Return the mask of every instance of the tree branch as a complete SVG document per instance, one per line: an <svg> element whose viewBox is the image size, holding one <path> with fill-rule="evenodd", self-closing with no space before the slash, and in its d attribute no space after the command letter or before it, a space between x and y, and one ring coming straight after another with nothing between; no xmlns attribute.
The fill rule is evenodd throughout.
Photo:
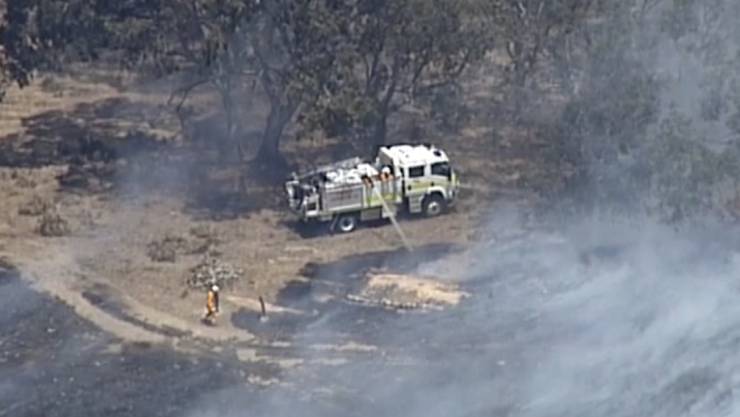
<svg viewBox="0 0 740 417"><path fill-rule="evenodd" d="M169 97L167 101L168 106L172 105L172 103L176 96L180 95L180 100L175 107L176 111L180 113L182 106L189 96L192 91L196 88L211 81L211 78L203 78L190 83L177 89L173 90Z"/></svg>

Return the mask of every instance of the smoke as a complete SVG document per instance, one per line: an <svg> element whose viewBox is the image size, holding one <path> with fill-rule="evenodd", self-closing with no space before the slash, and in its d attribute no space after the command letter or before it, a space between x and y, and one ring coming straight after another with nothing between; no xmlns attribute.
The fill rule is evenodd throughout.
<svg viewBox="0 0 740 417"><path fill-rule="evenodd" d="M580 204L603 211L651 212L671 221L679 221L723 210L738 193L737 182L739 161L737 120L740 113L737 97L737 19L740 14L736 2L723 0L697 1L665 1L604 2L600 6L604 19L584 26L588 41L573 48L578 58L557 65L566 66L578 88L562 91L568 99L563 114L545 133L556 143L555 159L568 161L565 168L574 168L577 173L570 182Z"/></svg>
<svg viewBox="0 0 740 417"><path fill-rule="evenodd" d="M281 384L263 389L258 396L246 395L252 388L234 384L228 389L210 392L209 381L197 375L166 374L166 381L176 380L193 404L193 410L184 417L406 416L410 417L549 416L669 417L734 415L739 412L734 390L740 380L740 360L736 359L740 335L740 305L738 299L740 268L740 235L736 229L711 224L674 230L646 217L621 218L551 219L544 225L525 224L517 214L518 207L501 208L495 205L482 242L464 257L451 256L420 265L415 272L457 282L472 296L457 308L441 312L395 314L336 307L291 338L304 366L281 373ZM705 72L701 66L687 66L668 49L657 48L666 52L653 69L685 67L676 88L661 89L659 115L666 115L671 103L680 102L681 111L696 117L697 86ZM358 339L378 347L376 351L334 356L311 345L316 342L340 344ZM34 306L14 296L1 297L5 311L30 311ZM17 380L0 378L0 399L17 395ZM133 194L146 187L143 176L123 181ZM161 175L163 183L176 182L182 172L165 170ZM0 328L11 328L10 316L2 316ZM336 357L347 361L335 366L325 364ZM63 356L78 348L70 344Z"/></svg>
<svg viewBox="0 0 740 417"><path fill-rule="evenodd" d="M484 231L485 240L467 254L423 263L416 272L458 282L472 296L459 307L439 313L368 316L363 323L340 327L347 337L362 337L379 351L353 358L340 367L306 366L281 374L283 385L263 390L258 404L240 402L238 390L204 395L203 406L187 416L406 416L443 417L502 416L552 417L729 416L740 412L735 390L740 380L740 361L735 354L740 343L740 242L738 228L710 220L676 229L638 210L627 210L625 216L559 217L549 212L545 224L527 225L516 212L521 208L496 206ZM594 38L603 48L577 71L584 77L571 114L566 111L561 122L564 135L578 138L588 177L585 201L606 211L635 197L654 206L657 199L675 212L690 209L691 200L715 185L714 180L693 175L718 163L695 149L721 152L714 139L734 132L728 123L736 112L728 90L733 74L730 63L737 56L737 9L734 1L660 2L641 17L614 1L615 19L606 19ZM353 320L344 309L305 328L296 341L338 334L338 322ZM691 129L676 129L676 114L689 121ZM318 354L303 345L307 365ZM710 117L714 98L720 100L718 117ZM665 147L686 141L693 146ZM625 35L612 43L614 34Z"/></svg>
<svg viewBox="0 0 740 417"><path fill-rule="evenodd" d="M654 226L648 233L637 232L638 239L627 239L622 243L623 253L606 262L594 264L588 274L590 279L577 287L560 293L545 301L540 308L542 318L538 327L554 336L548 341L549 347L531 381L532 400L528 415L724 415L735 407L731 388L737 376L737 363L732 360L732 341L737 335L736 278L738 265L728 261L728 252L715 242L679 234ZM553 271L555 276L562 276L562 272Z"/></svg>
<svg viewBox="0 0 740 417"><path fill-rule="evenodd" d="M350 416L395 415L435 417L502 416L724 416L738 412L734 391L740 376L740 363L735 354L740 336L740 306L737 302L740 271L737 231L725 229L672 229L646 219L625 221L588 218L548 227L524 228L512 213L504 209L500 217L494 214L488 241L481 243L463 263L457 256L422 264L417 270L428 274L438 270L445 279L458 281L472 296L458 308L440 312L419 314L367 315L363 324L353 325L349 338L363 337L379 350L351 358L340 366L310 365L321 354L303 345L304 366L282 374L283 385L263 390L257 403L240 401L240 388L203 396L200 407L187 416ZM306 328L295 340L313 340L334 334L338 321L354 319L347 310L336 311L344 317L328 317Z"/></svg>

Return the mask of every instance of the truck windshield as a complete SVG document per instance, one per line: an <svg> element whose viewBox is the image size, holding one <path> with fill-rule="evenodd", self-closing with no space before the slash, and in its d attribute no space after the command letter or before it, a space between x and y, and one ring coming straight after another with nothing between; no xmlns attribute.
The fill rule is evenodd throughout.
<svg viewBox="0 0 740 417"><path fill-rule="evenodd" d="M451 171L451 170L450 166L448 162L441 162L433 164L432 163L431 169L432 175L449 177L448 176L450 175Z"/></svg>

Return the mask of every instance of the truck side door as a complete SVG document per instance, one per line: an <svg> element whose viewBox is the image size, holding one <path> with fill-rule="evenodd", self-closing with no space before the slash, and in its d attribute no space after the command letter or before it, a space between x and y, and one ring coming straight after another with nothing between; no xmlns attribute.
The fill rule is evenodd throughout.
<svg viewBox="0 0 740 417"><path fill-rule="evenodd" d="M408 197L426 193L427 183L426 173L427 167L426 165L413 166L405 167L405 185L404 194Z"/></svg>
<svg viewBox="0 0 740 417"><path fill-rule="evenodd" d="M411 213L417 213L421 211L422 201L427 191L428 185L428 179L427 175L428 165L411 165L413 166L404 167L404 186L403 193L408 202L408 208Z"/></svg>

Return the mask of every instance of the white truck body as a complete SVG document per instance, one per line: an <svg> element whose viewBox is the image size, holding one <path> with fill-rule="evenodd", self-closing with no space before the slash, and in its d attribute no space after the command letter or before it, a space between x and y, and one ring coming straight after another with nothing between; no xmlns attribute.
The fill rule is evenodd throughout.
<svg viewBox="0 0 740 417"><path fill-rule="evenodd" d="M290 208L301 221L331 222L331 228L346 232L353 231L358 222L390 217L401 211L424 214L430 216L438 215L448 206L454 203L459 185L459 179L452 168L445 152L431 145L395 145L380 147L374 161L366 162L357 157L328 165L300 175L294 174L285 185Z"/></svg>

